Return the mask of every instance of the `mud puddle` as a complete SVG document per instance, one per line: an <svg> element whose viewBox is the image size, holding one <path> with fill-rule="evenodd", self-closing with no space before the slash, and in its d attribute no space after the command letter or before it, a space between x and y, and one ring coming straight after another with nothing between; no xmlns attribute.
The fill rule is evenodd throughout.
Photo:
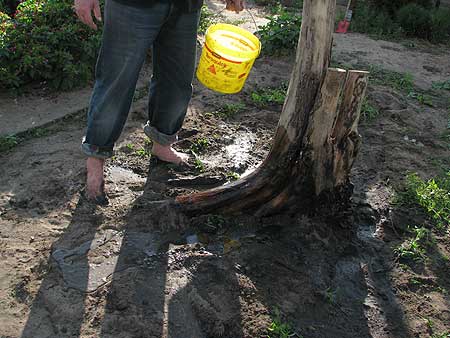
<svg viewBox="0 0 450 338"><path fill-rule="evenodd" d="M200 159L210 167L215 168L213 167L226 168L230 172L234 172L242 175L256 166L255 159L255 155L253 152L255 143L257 139L257 135L253 131L245 129L239 129L230 136L227 136L223 141L224 145L222 146L221 150L213 153L200 156Z"/></svg>

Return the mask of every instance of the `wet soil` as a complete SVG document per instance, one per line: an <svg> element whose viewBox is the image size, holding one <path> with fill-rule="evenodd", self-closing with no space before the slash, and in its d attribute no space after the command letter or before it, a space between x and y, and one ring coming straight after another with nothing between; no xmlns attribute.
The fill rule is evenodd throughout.
<svg viewBox="0 0 450 338"><path fill-rule="evenodd" d="M256 63L251 77L243 92L234 96L216 95L196 82L194 96L176 148L188 152L193 148L198 160L197 168L183 171L152 159L149 154L150 144L141 129L146 119L146 100L139 100L134 105L114 158L107 162L107 188L111 204L106 207L93 207L81 195L85 178L84 159L79 150L86 119L78 115L54 126L49 135L27 141L0 157L0 337L172 337L176 338L267 337L269 325L277 312L293 327L293 337L378 337L383 338L428 337L450 331L450 241L448 235L433 231L434 240L427 251L427 259L421 263L399 260L393 250L408 237L407 226L418 224L433 225L420 211L393 204L391 199L409 170L428 178L449 169L450 161L449 143L443 136L448 124L448 109L442 103L450 94L445 92L436 93L436 107L427 107L386 86L369 86L368 98L381 112L374 119L361 121L362 148L352 174L354 189L351 209L345 217L286 214L263 218L214 215L187 217L169 208L167 201L177 195L219 186L249 172L263 160L269 149L282 106L256 107L249 97L256 87L278 86L289 78L293 59L261 57ZM351 34L342 39L351 47L347 55L343 50L338 58L356 58L359 64L369 61L370 51L381 43L362 36ZM226 117L217 113L227 103L245 105L238 114ZM448 58L444 55L438 60L429 54L431 64L448 70ZM417 86L427 85L429 81L422 72L417 72ZM398 58L403 58L402 46L398 46ZM406 57L396 63L417 61ZM387 59L374 56L373 63ZM442 73L440 80L446 80L448 73Z"/></svg>

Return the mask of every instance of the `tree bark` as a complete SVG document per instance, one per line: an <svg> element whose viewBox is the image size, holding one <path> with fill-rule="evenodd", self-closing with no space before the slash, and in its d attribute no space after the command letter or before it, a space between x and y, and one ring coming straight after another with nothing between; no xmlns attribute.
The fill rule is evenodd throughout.
<svg viewBox="0 0 450 338"><path fill-rule="evenodd" d="M336 0L304 0L302 25L294 68L292 72L286 99L276 131L272 148L264 162L251 174L233 183L207 191L177 197L176 202L188 213L202 213L221 212L230 213L251 212L261 216L277 212L283 209L305 210L313 208L325 198L328 204L342 205L341 201L349 201L349 174L359 147L360 137L357 131L360 110L367 82L368 74L364 72L354 71L347 72L341 69L328 69L331 52L335 13Z"/></svg>

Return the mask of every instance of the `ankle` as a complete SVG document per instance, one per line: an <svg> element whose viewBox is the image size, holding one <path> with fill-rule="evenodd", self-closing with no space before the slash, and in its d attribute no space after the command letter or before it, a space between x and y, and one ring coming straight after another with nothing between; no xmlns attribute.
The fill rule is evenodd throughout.
<svg viewBox="0 0 450 338"><path fill-rule="evenodd" d="M92 157L88 157L86 161L86 165L88 169L103 169L105 160L103 159L96 158Z"/></svg>
<svg viewBox="0 0 450 338"><path fill-rule="evenodd" d="M171 149L171 145L164 145L154 142L153 141L152 151L157 153L163 151L168 151L166 150Z"/></svg>

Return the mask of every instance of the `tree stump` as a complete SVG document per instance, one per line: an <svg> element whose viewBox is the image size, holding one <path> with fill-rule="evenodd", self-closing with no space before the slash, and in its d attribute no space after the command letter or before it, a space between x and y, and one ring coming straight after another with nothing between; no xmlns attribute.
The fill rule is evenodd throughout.
<svg viewBox="0 0 450 338"><path fill-rule="evenodd" d="M291 77L287 95L276 131L272 147L265 161L252 173L233 183L206 191L177 197L176 202L187 214L211 213L215 212L230 213L252 213L258 216L268 215L283 210L311 210L324 205L330 206L334 209L340 209L346 205L350 198L352 189L349 179L350 171L359 149L361 138L357 130L361 107L368 81L368 73L363 71L346 71L342 69L329 69L336 4L335 0L304 0L302 27L298 45L295 65Z"/></svg>

